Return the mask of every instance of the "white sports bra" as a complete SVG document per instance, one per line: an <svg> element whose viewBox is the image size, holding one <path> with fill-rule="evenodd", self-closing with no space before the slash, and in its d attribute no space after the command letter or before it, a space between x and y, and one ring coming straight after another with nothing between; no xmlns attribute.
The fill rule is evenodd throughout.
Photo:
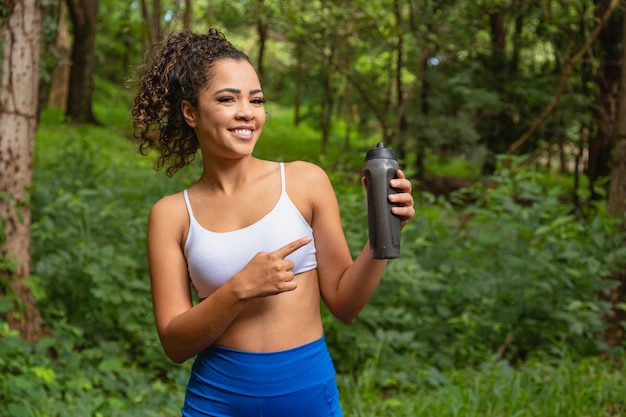
<svg viewBox="0 0 626 417"><path fill-rule="evenodd" d="M284 165L280 162L281 194L274 208L256 223L238 230L218 233L207 230L198 223L193 215L187 190L184 190L184 197L190 220L189 232L184 247L184 253L187 261L189 276L199 298L206 298L245 267L250 260L259 252L272 252L297 239L308 236L313 237L312 229L286 193ZM294 262L293 273L298 274L317 268L315 245L313 240L285 258Z"/></svg>

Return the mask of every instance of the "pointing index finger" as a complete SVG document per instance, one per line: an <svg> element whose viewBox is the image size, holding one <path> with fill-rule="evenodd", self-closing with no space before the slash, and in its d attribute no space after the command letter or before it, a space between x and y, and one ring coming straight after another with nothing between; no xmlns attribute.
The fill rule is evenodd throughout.
<svg viewBox="0 0 626 417"><path fill-rule="evenodd" d="M312 239L309 235L308 237L304 237L291 242L273 252L276 255L283 259L300 248L312 241Z"/></svg>

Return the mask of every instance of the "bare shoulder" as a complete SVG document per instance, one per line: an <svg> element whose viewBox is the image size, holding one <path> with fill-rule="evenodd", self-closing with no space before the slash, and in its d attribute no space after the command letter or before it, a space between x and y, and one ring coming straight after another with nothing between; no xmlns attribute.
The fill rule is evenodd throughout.
<svg viewBox="0 0 626 417"><path fill-rule="evenodd" d="M329 203L336 201L334 191L329 178L325 171L320 167L312 163L303 161L293 161L285 164L285 172L287 193L305 219L312 225L314 212L318 212L321 207Z"/></svg>
<svg viewBox="0 0 626 417"><path fill-rule="evenodd" d="M165 214L174 215L182 209L185 209L185 205L184 201L183 192L179 192L174 194L168 195L161 198L153 205L150 212L159 215Z"/></svg>
<svg viewBox="0 0 626 417"><path fill-rule="evenodd" d="M149 220L149 228L156 228L173 231L177 234L182 233L187 227L189 222L187 209L184 200L183 191L175 194L164 196L153 205L150 211Z"/></svg>
<svg viewBox="0 0 626 417"><path fill-rule="evenodd" d="M287 180L293 182L293 185L300 187L317 187L330 185L330 181L325 171L317 165L306 161L293 161L285 164L285 168Z"/></svg>

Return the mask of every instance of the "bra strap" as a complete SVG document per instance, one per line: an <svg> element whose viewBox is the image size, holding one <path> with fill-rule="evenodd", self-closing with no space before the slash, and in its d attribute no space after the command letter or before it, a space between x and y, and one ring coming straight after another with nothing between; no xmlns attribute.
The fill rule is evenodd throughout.
<svg viewBox="0 0 626 417"><path fill-rule="evenodd" d="M284 164L285 163L281 162L279 163L280 167L281 179L281 187L282 193L286 193L286 185L285 177Z"/></svg>
<svg viewBox="0 0 626 417"><path fill-rule="evenodd" d="M186 188L183 192L185 203L188 213L190 220L194 220L194 219L189 198L187 189Z"/></svg>

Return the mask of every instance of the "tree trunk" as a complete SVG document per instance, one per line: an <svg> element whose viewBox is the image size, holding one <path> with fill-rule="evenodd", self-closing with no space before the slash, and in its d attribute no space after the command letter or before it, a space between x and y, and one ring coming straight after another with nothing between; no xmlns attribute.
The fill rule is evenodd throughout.
<svg viewBox="0 0 626 417"><path fill-rule="evenodd" d="M593 131L593 121L585 117L581 122L579 133L579 138L575 145L576 149L574 156L573 187L572 192L572 201L575 206L580 209L582 200L579 192L581 179L585 165L584 162L585 156L589 147L588 145ZM592 89L589 87L595 83L594 63L590 60L583 60L581 63L581 73L580 77L581 92L582 96L587 97L593 95ZM587 23L584 19L584 10L579 19L579 32L587 36ZM580 111L585 111L583 106Z"/></svg>
<svg viewBox="0 0 626 417"><path fill-rule="evenodd" d="M259 75L263 80L264 72L264 59L268 35L268 29L265 5L263 0L259 0L257 5L258 9L256 25L258 40L258 46L257 69Z"/></svg>
<svg viewBox="0 0 626 417"><path fill-rule="evenodd" d="M428 119L430 110L429 102L431 85L430 80L430 75L428 71L428 61L430 57L428 51L425 51L420 64L422 68L421 72L422 74L422 86L420 94L420 103L421 101L420 110L421 118L426 124ZM419 181L423 181L425 178L425 169L426 147L423 134L418 134L417 143L417 147L415 163L414 168L415 166L416 177Z"/></svg>
<svg viewBox="0 0 626 417"><path fill-rule="evenodd" d="M295 49L296 63L296 70L297 68L296 78L294 100L294 125L299 126L301 119L302 88L305 82L306 74L305 65L303 59L303 50L302 46L298 44Z"/></svg>
<svg viewBox="0 0 626 417"><path fill-rule="evenodd" d="M4 226L5 241L0 253L0 257L7 257L14 262L15 268L0 270L0 294L8 295L15 300L15 309L9 313L7 319L11 327L20 331L21 335L28 340L36 340L44 333L43 321L35 307L35 301L29 288L24 281L30 274L30 253L31 207L29 191L32 184L32 176L34 153L34 143L37 115L39 67L40 62L41 22L40 2L36 0L15 0L6 5L8 13L0 26L0 45L2 45L2 66L0 92L0 191L5 195L0 195L0 225Z"/></svg>
<svg viewBox="0 0 626 417"><path fill-rule="evenodd" d="M148 6L147 0L141 0L142 14L146 23L148 39L149 39L149 46L156 44L162 38L161 25L160 23L161 19L162 9L160 0L153 0L153 6L151 12Z"/></svg>
<svg viewBox="0 0 626 417"><path fill-rule="evenodd" d="M399 141L396 147L400 160L406 160L406 136L408 128L408 123L405 111L399 111L403 108L405 97L408 99L402 79L402 73L404 69L404 57L403 53L404 47L404 33L399 29L397 36L397 45L395 71L396 106L398 113L395 127L397 132L396 137ZM396 20L396 25L400 27L403 19L400 2L397 0L394 3L394 16Z"/></svg>
<svg viewBox="0 0 626 417"><path fill-rule="evenodd" d="M522 35L524 27L524 0L514 0L512 6L514 11L514 30L512 38L512 50L511 59L509 63L509 73L515 74L519 71L520 54L522 47Z"/></svg>
<svg viewBox="0 0 626 417"><path fill-rule="evenodd" d="M98 0L67 0L68 9L73 23L73 46L71 56L71 63L70 80L66 113L71 120L78 123L98 124L92 109L93 75L96 63L95 47Z"/></svg>
<svg viewBox="0 0 626 417"><path fill-rule="evenodd" d="M504 98L505 94L502 87L506 82L508 66L505 46L507 33L506 22L506 12L504 4L500 4L488 13L490 34L491 38L491 55L489 63L489 69L492 74L495 91ZM488 175L493 174L497 168L496 155L504 153L510 140L510 119L504 110L498 110L486 120L485 127L484 141L488 154L483 163L482 170L483 174Z"/></svg>
<svg viewBox="0 0 626 417"><path fill-rule="evenodd" d="M613 153L612 164L612 172L608 208L609 214L623 217L626 213L626 130L618 133ZM619 118L626 118L626 114L622 114ZM626 122L620 120L619 122L626 124Z"/></svg>
<svg viewBox="0 0 626 417"><path fill-rule="evenodd" d="M65 4L61 1L57 38L55 47L62 60L61 64L54 69L50 93L48 99L48 106L52 108L59 108L65 111L68 98L69 86L70 64L69 65L71 44L67 24L67 14Z"/></svg>
<svg viewBox="0 0 626 417"><path fill-rule="evenodd" d="M48 102L50 96L53 80L52 75L59 66L59 61L56 57L56 47L58 35L60 16L62 12L63 5L63 1L57 0L52 1L46 1L41 4L41 12L42 26L48 30L42 30L42 36L41 45L42 57L40 60L40 75L38 89L38 102L37 121L39 119Z"/></svg>
<svg viewBox="0 0 626 417"><path fill-rule="evenodd" d="M618 215L622 217L626 216L626 130L621 130L618 135L612 158L613 164L611 179L609 199L609 214ZM610 346L620 346L624 340L624 328L622 324L626 321L626 311L621 307L626 300L626 264L624 264L623 269L615 273L611 278L617 282L615 287L610 293L608 299L612 306L612 312L607 318L607 323L608 327L605 333L605 343ZM617 123L626 124L626 111L622 110L619 117L621 120ZM623 227L626 227L626 221L623 221ZM626 92L622 92L621 95L626 96ZM619 100L626 100L625 96Z"/></svg>
<svg viewBox="0 0 626 417"><path fill-rule="evenodd" d="M330 134L332 114L333 96L331 82L330 57L324 66L323 71L323 95L321 107L321 129L322 133L321 144L321 154L326 156Z"/></svg>
<svg viewBox="0 0 626 417"><path fill-rule="evenodd" d="M616 116L612 138L613 142L612 169L608 205L608 211L610 215L620 216L623 220L622 226L626 227L626 180L626 20L621 19L622 26L620 47L621 51L621 68L619 72L619 91L617 97L617 103ZM611 316L607 317L608 327L605 333L605 342L611 346L620 346L624 339L624 328L622 324L626 319L626 311L619 306L626 301L626 262L622 270L614 274L612 278L617 281L616 287L610 292L609 299L613 307Z"/></svg>
<svg viewBox="0 0 626 417"><path fill-rule="evenodd" d="M193 8L193 4L192 0L185 0L185 10L183 16L183 30L190 30L192 25Z"/></svg>
<svg viewBox="0 0 626 417"><path fill-rule="evenodd" d="M597 128L596 134L590 139L589 148L588 175L590 191L593 198L600 198L595 190L596 182L600 179L610 175L610 162L611 140L613 133L613 125L615 118L616 98L619 84L620 72L619 63L623 52L623 48L620 43L622 38L623 12L618 12L613 14L599 35L599 54L600 67L597 79L599 90L596 101L595 124ZM596 8L596 16L601 17L609 6L610 0L598 0Z"/></svg>
<svg viewBox="0 0 626 417"><path fill-rule="evenodd" d="M320 115L321 131L321 154L326 156L330 134L334 101L333 86L331 78L333 74L333 68L335 60L335 54L336 48L332 34L324 28L321 35L323 42L328 48L328 53L323 56L322 81L322 94ZM323 7L327 7L324 1L322 3Z"/></svg>

